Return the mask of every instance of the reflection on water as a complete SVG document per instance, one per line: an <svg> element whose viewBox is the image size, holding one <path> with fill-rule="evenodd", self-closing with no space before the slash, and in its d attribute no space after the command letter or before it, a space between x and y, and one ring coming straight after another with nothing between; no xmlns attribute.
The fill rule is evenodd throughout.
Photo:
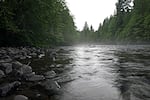
<svg viewBox="0 0 150 100"><path fill-rule="evenodd" d="M57 99L62 100L150 100L150 50L150 46L135 45L125 46L103 45L81 45L83 46L68 47L64 47L62 48L69 52L69 53L66 55L74 59L70 62L74 65L74 67L66 73L72 77L76 77L76 80L73 81L65 84L62 86L63 94Z"/></svg>

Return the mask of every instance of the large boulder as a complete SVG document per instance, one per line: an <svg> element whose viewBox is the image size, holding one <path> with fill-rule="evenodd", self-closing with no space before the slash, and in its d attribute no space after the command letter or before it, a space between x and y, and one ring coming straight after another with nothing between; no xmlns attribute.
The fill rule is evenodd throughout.
<svg viewBox="0 0 150 100"><path fill-rule="evenodd" d="M21 82L17 81L10 83L2 85L1 87L0 85L0 96L5 96L11 93L17 89L21 84Z"/></svg>
<svg viewBox="0 0 150 100"><path fill-rule="evenodd" d="M23 64L22 66L18 66L18 67L14 68L14 73L13 73L15 76L20 77L22 76L22 77L26 77L28 75L33 73L32 70L31 66L25 65ZM20 68L19 68L20 67Z"/></svg>
<svg viewBox="0 0 150 100"><path fill-rule="evenodd" d="M42 86L41 91L43 89L46 93L48 95L55 95L60 93L60 85L55 81L49 80L45 80L46 81L39 83L41 84L39 84L41 88Z"/></svg>

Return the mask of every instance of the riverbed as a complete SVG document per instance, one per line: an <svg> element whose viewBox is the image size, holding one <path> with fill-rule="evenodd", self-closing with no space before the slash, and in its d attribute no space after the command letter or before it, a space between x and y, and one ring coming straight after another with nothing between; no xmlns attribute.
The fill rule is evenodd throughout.
<svg viewBox="0 0 150 100"><path fill-rule="evenodd" d="M14 68L18 68L16 66L20 66L22 69L21 71L29 72L31 74L22 74L21 77L13 71L11 69L10 73L0 79L1 85L3 82L6 88L10 85L4 83L13 84L10 82L18 81L19 87L14 90L9 94L0 98L0 99L5 100L13 100L14 96L22 95L27 97L30 100L91 100L150 100L150 45L77 45L75 46L64 46L53 48L44 49L36 48L1 48L1 60L1 65L11 65L9 64L15 65ZM8 72L9 70L2 69L1 73L4 71ZM26 78L27 77L21 78L26 75L30 75L30 77ZM0 89L5 91L8 89L2 88ZM3 62L8 62L6 64L2 63ZM15 71L20 71L19 68ZM42 86L44 83L45 88ZM25 69L27 68L28 70L22 70ZM9 68L10 66L6 66ZM39 86L43 87L41 88Z"/></svg>
<svg viewBox="0 0 150 100"><path fill-rule="evenodd" d="M71 64L73 65L72 69L66 72L71 77L75 78L77 79L73 81L62 85L63 94L62 95L57 97L58 100L149 100L150 98L150 65L150 46L148 45L77 45L79 46L61 47L66 51L64 55L72 58Z"/></svg>

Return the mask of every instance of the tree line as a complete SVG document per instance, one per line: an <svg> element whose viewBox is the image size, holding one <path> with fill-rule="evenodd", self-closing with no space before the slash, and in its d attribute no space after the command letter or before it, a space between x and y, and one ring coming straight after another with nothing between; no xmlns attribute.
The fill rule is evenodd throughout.
<svg viewBox="0 0 150 100"><path fill-rule="evenodd" d="M81 34L85 36L82 36L86 38L90 37L90 38L89 42L92 38L92 41L99 43L111 43L115 44L124 43L126 44L131 43L137 44L142 43L149 43L150 41L150 0L133 0L135 1L129 0L118 0L118 2L116 4L116 13L108 18L105 18L102 24L100 24L98 30L94 31L96 32L91 31L87 32L88 30L88 28L84 28L87 26L86 23L83 29L80 33ZM130 5L133 3L135 5ZM92 32L92 36L91 34Z"/></svg>
<svg viewBox="0 0 150 100"><path fill-rule="evenodd" d="M76 43L111 43L115 44L122 43L149 43L150 41L150 0L119 0L116 4L116 10L115 14L110 16L109 18L105 18L105 20L100 24L98 29L94 30L92 24L90 27L86 21L82 31L77 30L74 22L73 17L70 13L69 9L66 4L65 0L0 0L0 46L27 46L25 45L34 46L49 46L64 45L68 45ZM132 1L134 5L131 5Z"/></svg>
<svg viewBox="0 0 150 100"><path fill-rule="evenodd" d="M70 12L64 0L0 0L0 46L15 46L24 45L37 46L56 45L60 45L68 43L72 43L75 41L76 33L76 28L74 24L73 17L70 13Z"/></svg>

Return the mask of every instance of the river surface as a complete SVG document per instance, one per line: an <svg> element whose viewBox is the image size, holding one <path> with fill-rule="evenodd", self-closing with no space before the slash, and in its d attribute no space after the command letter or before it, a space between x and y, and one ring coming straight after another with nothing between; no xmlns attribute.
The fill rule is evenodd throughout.
<svg viewBox="0 0 150 100"><path fill-rule="evenodd" d="M57 97L57 100L150 100L150 46L148 45L94 45L79 45L77 46L72 46L60 47L66 51L62 54L60 54L66 57L72 58L71 63L73 67L69 70L65 72L68 76L70 76L76 80L64 84L60 87L62 87L63 94L62 95Z"/></svg>

